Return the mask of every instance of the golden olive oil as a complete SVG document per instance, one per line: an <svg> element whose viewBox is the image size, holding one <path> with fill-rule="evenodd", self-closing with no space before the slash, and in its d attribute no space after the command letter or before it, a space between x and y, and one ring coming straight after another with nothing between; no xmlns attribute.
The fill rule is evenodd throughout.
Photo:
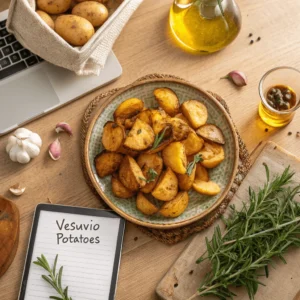
<svg viewBox="0 0 300 300"><path fill-rule="evenodd" d="M201 13L200 5L193 2L186 4L180 4L181 1L175 0L173 6L171 7L169 20L172 33L182 48L193 52L206 53L210 53L218 51L225 47L235 39L239 32L240 28L240 15L238 9L235 5L231 6L234 9L225 9L224 12L212 18L205 18Z"/></svg>

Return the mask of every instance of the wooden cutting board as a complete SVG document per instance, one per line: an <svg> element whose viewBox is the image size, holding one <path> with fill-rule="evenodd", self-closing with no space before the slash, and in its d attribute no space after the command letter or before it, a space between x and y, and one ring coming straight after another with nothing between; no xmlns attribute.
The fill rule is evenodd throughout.
<svg viewBox="0 0 300 300"><path fill-rule="evenodd" d="M214 226L211 227L196 235L158 285L156 291L160 298L166 300L185 300L192 296L200 285L201 280L209 269L209 263L203 263L198 266L195 262L205 251L206 247L204 241L206 236L210 239L213 233ZM266 179L263 163L267 163L269 167L271 174L282 173L285 167L290 165L292 170L296 173L294 180L299 183L300 181L300 160L296 157L272 142L268 142L256 159L251 169L231 202L239 209L243 201L248 200L248 187L251 186L255 189L263 184ZM276 264L276 269L270 268L269 278L262 277L261 280L267 287L260 286L255 298L258 300L292 300L299 290L300 286L300 249L290 249L285 256L288 263L285 266L280 260L275 260ZM242 300L249 300L247 293L244 288L238 288L233 291L238 295L235 299ZM194 299L214 299L214 297L197 297ZM222 220L218 220L215 224L219 224L223 228Z"/></svg>

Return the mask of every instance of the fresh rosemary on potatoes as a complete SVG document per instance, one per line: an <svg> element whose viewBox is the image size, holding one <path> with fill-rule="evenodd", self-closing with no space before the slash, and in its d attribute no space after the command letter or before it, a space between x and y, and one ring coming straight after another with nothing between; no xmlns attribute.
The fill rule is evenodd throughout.
<svg viewBox="0 0 300 300"><path fill-rule="evenodd" d="M202 160L202 155L200 154L196 154L195 156L194 154L194 158L193 161L189 163L186 169L187 169L186 174L188 174L190 176L192 173L194 168L197 163L202 161L203 159Z"/></svg>
<svg viewBox="0 0 300 300"><path fill-rule="evenodd" d="M295 196L300 193L300 183L293 186L292 181L293 174L288 166L283 173L270 180L270 174L267 165L265 165L267 181L264 185L257 193L250 187L249 190L249 204L243 203L242 209L238 211L231 205L231 213L230 217L224 220L226 227L225 231L222 235L219 225L215 227L214 233L210 241L206 238L207 251L198 259L197 263L201 263L205 260L209 260L211 264L211 271L207 273L201 284L196 294L188 299L192 299L199 295L203 296L214 295L222 299L232 298L236 295L230 290L230 286L244 286L247 290L250 299L253 299L258 289L259 285L264 285L258 278L262 276L260 270L264 270L266 278L269 274L268 265L273 265L272 258L279 257L285 264L286 262L283 255L290 246L300 247L300 204L295 200Z"/></svg>

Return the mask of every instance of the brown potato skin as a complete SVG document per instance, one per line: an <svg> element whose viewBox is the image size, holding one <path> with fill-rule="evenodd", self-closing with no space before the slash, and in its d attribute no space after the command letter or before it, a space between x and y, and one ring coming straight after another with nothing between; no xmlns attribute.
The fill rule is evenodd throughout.
<svg viewBox="0 0 300 300"><path fill-rule="evenodd" d="M196 170L196 166L195 166L192 171L191 175L186 174L177 174L178 181L179 187L179 189L183 191L187 191L192 187L195 177Z"/></svg>
<svg viewBox="0 0 300 300"><path fill-rule="evenodd" d="M185 190L184 192L179 192L173 200L164 203L160 209L159 212L162 216L167 217L174 218L179 216L185 211L187 207L189 202L189 198L188 194Z"/></svg>
<svg viewBox="0 0 300 300"><path fill-rule="evenodd" d="M112 191L115 196L119 198L123 198L125 199L130 198L134 196L134 192L130 190L123 185L119 179L117 174L113 174L111 179Z"/></svg>
<svg viewBox="0 0 300 300"><path fill-rule="evenodd" d="M39 10L36 11L36 12L48 26L52 29L54 29L54 22L50 16L50 15L43 11Z"/></svg>
<svg viewBox="0 0 300 300"><path fill-rule="evenodd" d="M146 180L142 172L142 171L136 162L133 158L127 155L123 159L119 169L119 178L123 185L127 188L132 191L138 191L138 190L146 185Z"/></svg>
<svg viewBox="0 0 300 300"><path fill-rule="evenodd" d="M153 149L152 148L146 151L145 153L150 154L152 154L160 152L167 146L174 141L173 140L171 137L170 139L168 139L164 141L160 144L159 145L157 148Z"/></svg>
<svg viewBox="0 0 300 300"><path fill-rule="evenodd" d="M177 96L175 92L169 88L163 87L165 88L158 88L154 90L154 95L156 100L161 108L169 115L173 117L174 116L179 112L180 104Z"/></svg>
<svg viewBox="0 0 300 300"><path fill-rule="evenodd" d="M158 212L159 210L159 208L157 207L147 199L143 193L139 192L137 196L136 203L137 209L141 212L146 215L152 215Z"/></svg>
<svg viewBox="0 0 300 300"><path fill-rule="evenodd" d="M127 119L132 117L136 115L142 111L144 107L144 102L141 100L137 98L129 98L121 103L117 108L114 113L114 119L118 118L122 118Z"/></svg>
<svg viewBox="0 0 300 300"><path fill-rule="evenodd" d="M186 157L184 145L180 142L172 142L172 143L163 149L162 154L163 160L165 165L169 167L175 172L179 174L184 174L186 173L187 161L187 157Z"/></svg>
<svg viewBox="0 0 300 300"><path fill-rule="evenodd" d="M204 144L204 140L200 137L193 131L191 131L188 136L187 139L183 140L182 142L185 147L186 155L189 156L198 153L202 148Z"/></svg>
<svg viewBox="0 0 300 300"><path fill-rule="evenodd" d="M151 168L157 173L157 176L154 181L146 183L146 185L140 190L144 193L150 193L154 188L155 187L163 168L163 161L161 157L157 154L151 154L141 153L137 159L137 162L141 169L146 179L149 179L149 175L148 173Z"/></svg>
<svg viewBox="0 0 300 300"><path fill-rule="evenodd" d="M36 1L38 9L43 11L49 14L60 14L65 12L70 8L72 0L50 0L52 1L44 0L38 0Z"/></svg>
<svg viewBox="0 0 300 300"><path fill-rule="evenodd" d="M223 134L220 128L215 125L211 124L205 124L197 129L196 133L205 140L217 143L223 145L225 144L225 139Z"/></svg>
<svg viewBox="0 0 300 300"><path fill-rule="evenodd" d="M125 131L123 127L111 121L109 121L104 125L102 139L102 143L105 149L109 151L117 151L122 145L125 138Z"/></svg>
<svg viewBox="0 0 300 300"><path fill-rule="evenodd" d="M208 114L207 109L205 105L199 101L195 100L188 100L181 104L181 111L185 117L186 117L193 128L196 129L205 124L207 120L208 116Z"/></svg>
<svg viewBox="0 0 300 300"><path fill-rule="evenodd" d="M95 157L95 161L94 159L96 171L99 177L102 178L111 174L118 170L123 158L123 155L118 153L103 151Z"/></svg>
<svg viewBox="0 0 300 300"><path fill-rule="evenodd" d="M207 170L204 166L203 167L201 163L197 163L196 165L195 180L199 180L208 182L209 180L209 175Z"/></svg>
<svg viewBox="0 0 300 300"><path fill-rule="evenodd" d="M187 123L182 120L178 118L173 118L171 119L170 119L172 127L172 136L175 141L181 141L187 138L189 134L191 131L191 129Z"/></svg>
<svg viewBox="0 0 300 300"><path fill-rule="evenodd" d="M119 153L126 155L128 155L134 158L140 154L138 153L140 152L136 151L126 148L122 145L117 151Z"/></svg>
<svg viewBox="0 0 300 300"><path fill-rule="evenodd" d="M171 169L172 168L167 168L167 170L163 171L153 191L152 190L152 195L157 199L163 201L169 201L173 199L174 199L177 194L178 190L178 180L175 174Z"/></svg>

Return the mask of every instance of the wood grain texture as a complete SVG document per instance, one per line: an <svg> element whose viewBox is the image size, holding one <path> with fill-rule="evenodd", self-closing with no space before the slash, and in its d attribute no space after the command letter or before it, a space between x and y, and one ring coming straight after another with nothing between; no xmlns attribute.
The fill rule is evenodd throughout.
<svg viewBox="0 0 300 300"><path fill-rule="evenodd" d="M195 293L200 285L201 280L210 269L210 265L208 261L198 265L194 262L205 252L206 248L204 241L206 237L210 238L213 234L214 228L210 228L196 235L159 284L158 283L157 292L161 299L168 300L182 300L187 299ZM295 173L293 180L300 183L300 159L290 154L274 143L268 142L265 146L257 158L251 169L231 202L239 210L242 206L242 201L246 202L248 198L248 190L249 186L253 187L256 191L266 179L263 163L267 163L272 175L282 173L285 167L290 166ZM273 299L288 300L292 299L299 289L300 269L299 271L300 252L293 248L288 251L284 256L288 264L284 265L280 260L276 259L276 269L270 269L269 279L263 277L259 280L267 285L264 287L260 287L256 295L256 299L263 300ZM237 299L248 300L248 295L246 289L242 288L233 290L238 295ZM220 219L216 224L219 224L221 228L224 228L223 223ZM207 297L204 299L216 299L213 297ZM200 296L194 299L202 299ZM225 215L228 215L228 209Z"/></svg>
<svg viewBox="0 0 300 300"><path fill-rule="evenodd" d="M242 12L243 20L242 30L234 43L221 52L207 56L190 55L173 46L172 40L168 33L168 14L172 0L145 0L134 14L115 43L114 50L123 68L123 75L118 81L94 92L67 106L27 125L27 128L40 134L43 140L41 154L28 165L22 166L11 162L5 152L8 135L0 138L0 194L14 200L20 211L21 221L20 241L16 257L8 271L0 280L0 299L11 300L17 299L34 209L38 203L49 202L90 207L100 207L99 202L85 183L80 164L79 137L81 117L88 103L98 94L116 87L124 86L149 73L167 73L179 76L207 90L214 91L226 99L235 123L250 152L255 148L259 142L271 139L295 154L299 153L300 139L295 137L295 132L300 131L300 112L297 113L292 123L282 129L272 129L261 122L256 114L259 100L258 83L264 72L278 65L289 65L300 69L300 22L294 14L300 10L300 2L293 0L271 0L257 1L237 0ZM171 247L150 239L131 224L127 224L116 298L118 300L156 300L155 287L184 248L190 239ZM71 138L62 134L61 139L63 151L61 160L54 162L48 157L47 147L55 138L54 126L61 121L66 121L72 125L75 135ZM250 77L248 86L238 89L227 81L218 79L234 69L241 69ZM26 191L18 200L7 193L9 187L18 182L27 187ZM250 46L248 36L251 31L253 38L261 37L261 41ZM9 0L0 0L0 10L8 8ZM290 130L294 135L287 136ZM265 127L270 130L265 133Z"/></svg>

